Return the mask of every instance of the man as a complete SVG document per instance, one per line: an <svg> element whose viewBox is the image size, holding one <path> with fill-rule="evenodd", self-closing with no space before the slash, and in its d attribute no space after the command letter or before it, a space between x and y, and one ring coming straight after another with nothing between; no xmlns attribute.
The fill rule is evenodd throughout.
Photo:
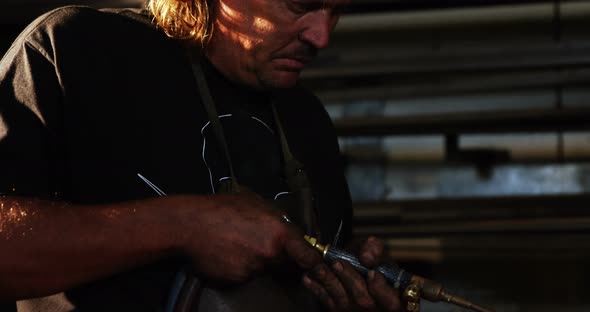
<svg viewBox="0 0 590 312"><path fill-rule="evenodd" d="M381 274L370 273L366 280L347 263L323 264L318 254L302 239L302 232L282 216L292 217L308 230L316 228L326 242L334 239L340 220L344 223L345 240L350 237L350 204L345 182L338 164L338 148L328 117L317 99L296 84L302 68L325 46L347 0L150 0L149 13L130 10L98 10L82 7L62 8L44 15L24 31L0 63L0 255L0 301L18 300L18 311L68 310L125 311L160 311L175 303L178 272L187 264L204 285L204 299L226 293L248 293L250 283L268 276L274 286L301 282L323 305L332 310L400 310L399 293L387 286ZM370 267L377 264L383 248L379 241L371 238L360 250L361 261ZM272 207L295 199L299 205L309 189L313 195L312 212ZM292 178L284 164L296 164ZM267 301L281 296L262 296ZM284 302L298 301L288 297Z"/></svg>

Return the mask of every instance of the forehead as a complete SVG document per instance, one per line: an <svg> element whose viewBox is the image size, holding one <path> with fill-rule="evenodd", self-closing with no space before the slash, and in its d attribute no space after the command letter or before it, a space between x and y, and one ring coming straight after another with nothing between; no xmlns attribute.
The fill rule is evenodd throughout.
<svg viewBox="0 0 590 312"><path fill-rule="evenodd" d="M286 0L288 1L304 3L309 4L313 4L322 5L328 7L342 7L346 6L350 4L351 0Z"/></svg>
<svg viewBox="0 0 590 312"><path fill-rule="evenodd" d="M226 5L231 3L236 4L240 4L246 7L255 8L261 8L270 6L273 7L277 5L277 3L283 2L291 2L297 4L307 5L315 7L322 7L340 9L350 4L353 0L218 0L222 5Z"/></svg>

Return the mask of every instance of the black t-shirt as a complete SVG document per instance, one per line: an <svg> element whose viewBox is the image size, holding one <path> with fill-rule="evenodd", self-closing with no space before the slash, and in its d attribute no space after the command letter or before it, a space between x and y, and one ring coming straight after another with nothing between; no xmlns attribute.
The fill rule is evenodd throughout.
<svg viewBox="0 0 590 312"><path fill-rule="evenodd" d="M210 128L183 45L167 37L151 23L146 13L135 10L96 10L84 7L67 7L50 12L31 24L19 37L0 63L0 194L52 198L83 204L96 204L157 196L137 175L142 174L167 194L208 194L214 192L220 180L227 178L228 166L211 134ZM324 240L332 240L340 221L344 221L344 240L350 238L351 209L349 196L341 166L336 138L329 118L318 99L299 86L273 93L256 92L230 82L205 61L203 66L224 127L233 165L239 181L270 200L288 191L284 181L279 141L270 108L270 99L277 104L277 110L292 152L305 166L310 179ZM159 310L165 300L166 291L177 268L175 260L167 260L67 291L66 296L82 310Z"/></svg>

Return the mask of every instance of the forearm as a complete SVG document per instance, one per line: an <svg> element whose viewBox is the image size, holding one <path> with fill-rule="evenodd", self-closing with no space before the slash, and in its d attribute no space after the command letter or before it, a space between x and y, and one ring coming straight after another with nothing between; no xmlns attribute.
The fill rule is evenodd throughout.
<svg viewBox="0 0 590 312"><path fill-rule="evenodd" d="M295 264L304 269L309 269L321 261L319 254L304 240L302 234L292 225L282 221L281 214L260 197L247 193L241 194L194 196L169 196L139 201L109 205L77 206L61 203L4 197L0 197L0 300L33 297L51 294L125 270L176 253L181 253L191 259L196 273L208 279L222 282L239 283L245 281L271 263L284 260L285 254L292 260L287 263Z"/></svg>
<svg viewBox="0 0 590 312"><path fill-rule="evenodd" d="M0 274L0 299L14 299L47 295L145 263L164 257L176 251L174 230L177 222L163 199L154 199L108 205L92 206L78 206L60 202L53 202L10 197L0 197Z"/></svg>

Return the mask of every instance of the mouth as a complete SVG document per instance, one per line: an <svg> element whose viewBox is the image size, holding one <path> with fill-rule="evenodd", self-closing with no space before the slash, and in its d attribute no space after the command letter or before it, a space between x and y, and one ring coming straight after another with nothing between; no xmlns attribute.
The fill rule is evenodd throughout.
<svg viewBox="0 0 590 312"><path fill-rule="evenodd" d="M310 62L310 59L303 58L289 57L281 57L273 60L273 61L277 66L277 68L281 70L295 72L299 72L303 70L305 68L306 64Z"/></svg>
<svg viewBox="0 0 590 312"><path fill-rule="evenodd" d="M303 70L305 66L311 62L316 56L318 51L312 46L307 44L303 44L295 47L274 55L273 61L279 70L294 72L298 73Z"/></svg>

